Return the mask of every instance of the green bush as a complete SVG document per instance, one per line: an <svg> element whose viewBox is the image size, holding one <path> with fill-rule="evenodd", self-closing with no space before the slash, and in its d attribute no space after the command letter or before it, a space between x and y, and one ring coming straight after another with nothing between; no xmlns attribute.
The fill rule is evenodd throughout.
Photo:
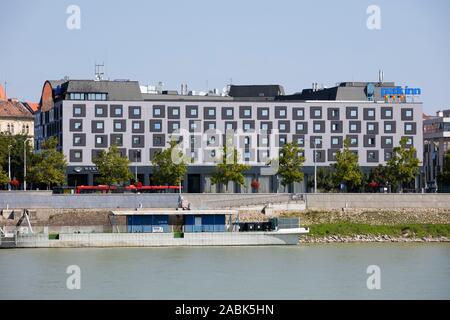
<svg viewBox="0 0 450 320"><path fill-rule="evenodd" d="M55 233L50 233L48 236L49 240L58 240L59 238L59 234Z"/></svg>

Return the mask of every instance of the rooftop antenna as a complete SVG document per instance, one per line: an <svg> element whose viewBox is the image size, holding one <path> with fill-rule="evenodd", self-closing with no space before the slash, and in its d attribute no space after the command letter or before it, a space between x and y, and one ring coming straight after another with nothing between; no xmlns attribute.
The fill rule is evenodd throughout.
<svg viewBox="0 0 450 320"><path fill-rule="evenodd" d="M378 79L380 84L382 84L384 79L384 73L382 69L379 69L379 74L378 72L379 79Z"/></svg>
<svg viewBox="0 0 450 320"><path fill-rule="evenodd" d="M104 63L100 64L95 64L95 81L99 81L103 80L104 76Z"/></svg>

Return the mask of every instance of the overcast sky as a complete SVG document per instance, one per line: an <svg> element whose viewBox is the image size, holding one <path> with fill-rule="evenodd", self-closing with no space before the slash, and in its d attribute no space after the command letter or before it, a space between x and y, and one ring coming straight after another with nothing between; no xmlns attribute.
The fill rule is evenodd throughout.
<svg viewBox="0 0 450 320"><path fill-rule="evenodd" d="M421 88L425 112L432 113L440 109L449 108L450 60L450 0L424 1L404 0L388 1L344 0L340 1L226 0L112 1L0 0L0 83L7 81L8 96L37 102L45 79L60 79L67 75L73 79L93 79L95 62L106 63L106 78L138 80L142 85L164 82L166 89L180 90L180 83L187 83L190 90L221 89L232 80L233 84L282 84L288 94L311 86L312 81L329 87L343 81L377 81L379 68L384 69L385 81L394 81L400 85ZM73 4L81 8L81 30L71 30L66 27L67 7ZM381 8L381 30L367 29L367 7L373 4Z"/></svg>

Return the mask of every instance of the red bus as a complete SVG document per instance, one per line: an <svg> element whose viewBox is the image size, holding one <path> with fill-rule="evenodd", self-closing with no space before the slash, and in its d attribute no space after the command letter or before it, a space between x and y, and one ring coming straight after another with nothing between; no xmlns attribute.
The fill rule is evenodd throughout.
<svg viewBox="0 0 450 320"><path fill-rule="evenodd" d="M81 185L76 187L76 194L97 193L130 193L128 192L137 193L178 193L182 187L178 186L136 186L132 185L124 187L110 186L106 185L90 186L85 186Z"/></svg>

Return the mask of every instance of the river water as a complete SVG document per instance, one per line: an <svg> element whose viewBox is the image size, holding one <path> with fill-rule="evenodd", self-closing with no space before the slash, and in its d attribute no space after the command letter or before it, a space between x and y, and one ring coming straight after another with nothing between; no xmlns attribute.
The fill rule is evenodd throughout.
<svg viewBox="0 0 450 320"><path fill-rule="evenodd" d="M22 249L0 250L0 299L412 299L450 299L450 244L370 244L304 244L297 246L267 247L213 247L179 248L38 249ZM69 265L79 266L81 289L68 290L66 282L71 275L66 273ZM367 278L372 276L366 272L369 265L377 265L380 269L380 289L368 290Z"/></svg>

